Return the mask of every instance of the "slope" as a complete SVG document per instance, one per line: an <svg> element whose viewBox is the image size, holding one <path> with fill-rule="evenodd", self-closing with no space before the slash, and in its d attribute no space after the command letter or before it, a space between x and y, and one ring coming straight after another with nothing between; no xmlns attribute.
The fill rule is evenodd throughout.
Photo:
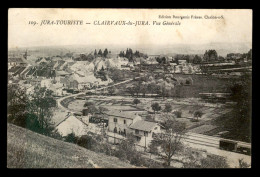
<svg viewBox="0 0 260 177"><path fill-rule="evenodd" d="M7 124L7 167L10 168L130 168L134 166L121 161L117 158L108 156L101 153L96 153L83 148L74 144L69 143L58 140L45 136L36 133L26 129L16 126L12 124Z"/></svg>

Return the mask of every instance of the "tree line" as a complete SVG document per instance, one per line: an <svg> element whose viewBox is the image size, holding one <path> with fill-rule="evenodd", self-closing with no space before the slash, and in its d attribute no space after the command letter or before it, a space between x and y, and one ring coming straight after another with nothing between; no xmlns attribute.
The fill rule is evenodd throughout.
<svg viewBox="0 0 260 177"><path fill-rule="evenodd" d="M127 48L126 52L124 51L120 51L119 56L119 57L123 57L127 58L130 62L133 62L135 58L141 58L139 57L147 58L148 56L146 54L142 53L137 50L134 52L133 51L131 48Z"/></svg>
<svg viewBox="0 0 260 177"><path fill-rule="evenodd" d="M94 52L94 56L95 58L98 57L102 57L107 58L108 57L108 53L109 54L112 52L107 50L109 49L105 48L106 49L102 52L101 48L100 50L99 48L98 52L97 52L96 48Z"/></svg>

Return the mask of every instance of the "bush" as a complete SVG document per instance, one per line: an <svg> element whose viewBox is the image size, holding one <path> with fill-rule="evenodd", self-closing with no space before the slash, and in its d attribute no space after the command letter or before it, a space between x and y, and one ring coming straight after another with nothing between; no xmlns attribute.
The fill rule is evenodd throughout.
<svg viewBox="0 0 260 177"><path fill-rule="evenodd" d="M73 132L69 134L65 137L65 141L68 142L76 144L77 140L77 137L76 136Z"/></svg>
<svg viewBox="0 0 260 177"><path fill-rule="evenodd" d="M182 114L182 112L180 111L174 111L174 115L178 118L181 118Z"/></svg>

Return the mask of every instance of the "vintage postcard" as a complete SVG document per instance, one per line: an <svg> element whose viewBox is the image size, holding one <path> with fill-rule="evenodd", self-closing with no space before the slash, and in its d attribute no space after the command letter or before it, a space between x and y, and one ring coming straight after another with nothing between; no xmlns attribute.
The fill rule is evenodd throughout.
<svg viewBox="0 0 260 177"><path fill-rule="evenodd" d="M10 8L8 12L8 78L7 153L7 168L14 168L214 168L251 168L251 123L252 51L252 9L118 9L60 8Z"/></svg>

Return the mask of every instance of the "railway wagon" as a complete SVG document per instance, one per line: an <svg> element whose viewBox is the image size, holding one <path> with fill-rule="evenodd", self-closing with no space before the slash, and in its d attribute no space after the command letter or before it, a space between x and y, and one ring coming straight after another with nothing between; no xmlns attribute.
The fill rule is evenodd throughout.
<svg viewBox="0 0 260 177"><path fill-rule="evenodd" d="M237 144L239 144L235 141L223 139L220 139L219 144L220 149L229 151L233 151L236 152L237 150Z"/></svg>
<svg viewBox="0 0 260 177"><path fill-rule="evenodd" d="M239 144L238 142L237 151L237 152L248 155L251 155L251 147L249 145Z"/></svg>
<svg viewBox="0 0 260 177"><path fill-rule="evenodd" d="M231 151L244 154L249 155L251 155L251 145L249 144L237 141L224 139L220 139L219 144L219 148L223 150Z"/></svg>

